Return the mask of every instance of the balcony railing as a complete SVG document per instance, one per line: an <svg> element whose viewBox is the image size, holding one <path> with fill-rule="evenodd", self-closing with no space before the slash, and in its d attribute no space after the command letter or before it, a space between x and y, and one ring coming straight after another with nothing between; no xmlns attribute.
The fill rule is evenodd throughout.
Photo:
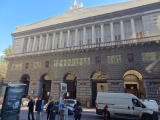
<svg viewBox="0 0 160 120"><path fill-rule="evenodd" d="M92 49L95 48L110 47L115 46L130 45L134 44L149 43L155 41L159 41L160 39L160 35L156 35L158 36L151 36L140 38L136 38L124 40L114 41L99 43L94 44L90 44L78 46L69 47L61 48L52 49L46 50L34 51L30 52L26 52L15 54L11 54L6 57L7 58L18 57L30 55L34 55L43 54L50 53L65 52L73 51L78 50Z"/></svg>

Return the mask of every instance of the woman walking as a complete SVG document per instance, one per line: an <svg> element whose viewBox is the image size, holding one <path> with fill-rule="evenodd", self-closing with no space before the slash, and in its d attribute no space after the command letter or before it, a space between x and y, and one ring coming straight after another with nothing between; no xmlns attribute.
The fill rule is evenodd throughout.
<svg viewBox="0 0 160 120"><path fill-rule="evenodd" d="M49 117L51 112L52 111L56 108L55 107L54 99L52 99L48 106L46 112L47 110L47 120L48 120Z"/></svg>
<svg viewBox="0 0 160 120"><path fill-rule="evenodd" d="M74 116L75 120L81 120L82 114L82 108L81 103L77 100L75 105L74 106Z"/></svg>

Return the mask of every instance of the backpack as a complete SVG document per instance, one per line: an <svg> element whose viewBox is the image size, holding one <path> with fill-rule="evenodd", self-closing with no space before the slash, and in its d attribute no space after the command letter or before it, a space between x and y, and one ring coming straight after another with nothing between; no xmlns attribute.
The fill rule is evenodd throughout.
<svg viewBox="0 0 160 120"><path fill-rule="evenodd" d="M75 115L82 115L82 109L81 105L77 105L75 109Z"/></svg>

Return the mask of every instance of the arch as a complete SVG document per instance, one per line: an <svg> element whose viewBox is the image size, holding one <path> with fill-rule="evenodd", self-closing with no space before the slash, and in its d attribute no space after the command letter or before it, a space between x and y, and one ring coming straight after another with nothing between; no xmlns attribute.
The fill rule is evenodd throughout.
<svg viewBox="0 0 160 120"><path fill-rule="evenodd" d="M47 103L50 97L51 87L51 82L52 78L50 74L48 73L45 73L41 74L41 75L39 79L38 93L38 97L40 97L45 100L46 104Z"/></svg>
<svg viewBox="0 0 160 120"><path fill-rule="evenodd" d="M26 84L23 97L24 97L24 98L28 96L29 87L30 83L30 76L27 74L23 74L25 75L22 75L19 82L23 84Z"/></svg>
<svg viewBox="0 0 160 120"><path fill-rule="evenodd" d="M107 78L111 78L111 76L107 70L105 66L98 65L96 66L91 67L89 72L88 77L90 78L91 88L92 93L91 96L91 101L92 105L90 106L95 107L95 102L97 94L97 92L106 92L108 91L108 87Z"/></svg>
<svg viewBox="0 0 160 120"><path fill-rule="evenodd" d="M44 68L46 69L41 69L40 73L39 71L39 76L41 76L42 78L42 76L47 74L50 75L52 81L54 78L54 71L50 68Z"/></svg>
<svg viewBox="0 0 160 120"><path fill-rule="evenodd" d="M69 73L66 73L63 77L63 83L64 81L67 85L67 92L64 97L66 98L64 99L76 99L77 85L77 76L73 73L67 72Z"/></svg>
<svg viewBox="0 0 160 120"><path fill-rule="evenodd" d="M135 95L138 97L143 99L146 98L146 92L144 88L145 88L144 85L143 77L142 74L135 70L129 69L131 70L126 71L123 76L124 82L124 86L125 92L134 94Z"/></svg>
<svg viewBox="0 0 160 120"><path fill-rule="evenodd" d="M64 76L69 73L74 73L78 80L79 78L80 80L80 72L78 71L79 70L74 67L65 67L62 72L60 76L62 77L59 79L63 80Z"/></svg>
<svg viewBox="0 0 160 120"><path fill-rule="evenodd" d="M134 70L138 72L142 75L142 78L146 77L148 74L142 65L138 63L127 63L129 64L124 64L120 72L122 76L123 75L128 71L131 70Z"/></svg>
<svg viewBox="0 0 160 120"><path fill-rule="evenodd" d="M94 65L96 66L92 66L89 71L87 75L87 78L91 78L96 71L102 71L106 73L107 78L111 78L111 75L109 71L106 67L105 65Z"/></svg>

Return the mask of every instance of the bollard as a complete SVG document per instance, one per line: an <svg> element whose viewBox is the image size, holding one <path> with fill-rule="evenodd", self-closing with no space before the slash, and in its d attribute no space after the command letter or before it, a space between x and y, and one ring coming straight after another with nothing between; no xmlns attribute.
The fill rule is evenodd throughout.
<svg viewBox="0 0 160 120"><path fill-rule="evenodd" d="M51 111L50 113L49 120L56 120L56 111Z"/></svg>
<svg viewBox="0 0 160 120"><path fill-rule="evenodd" d="M41 118L41 112L39 111L37 111L36 120L40 120Z"/></svg>
<svg viewBox="0 0 160 120"><path fill-rule="evenodd" d="M60 120L68 120L68 108L64 108L60 110Z"/></svg>

